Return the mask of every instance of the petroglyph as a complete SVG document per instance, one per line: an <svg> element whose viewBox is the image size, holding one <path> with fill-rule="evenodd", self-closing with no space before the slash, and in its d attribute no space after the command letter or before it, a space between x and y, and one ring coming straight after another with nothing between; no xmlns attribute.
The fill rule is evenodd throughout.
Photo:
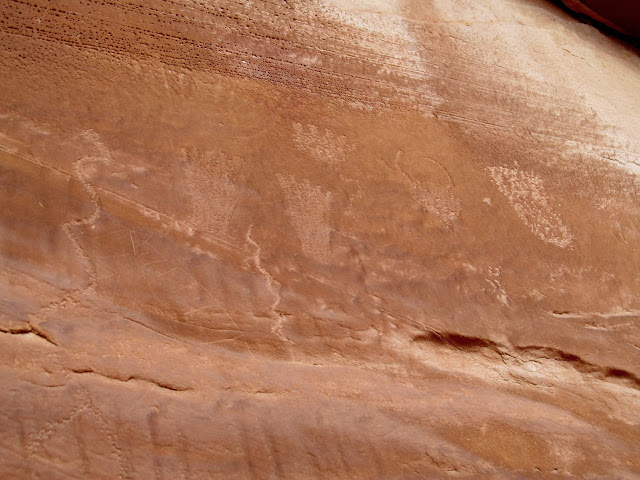
<svg viewBox="0 0 640 480"><path fill-rule="evenodd" d="M226 234L241 192L240 188L231 179L243 159L236 157L231 158L223 152L209 151L202 152L195 148L182 148L182 159L185 165L187 184L191 187L189 191L193 205L193 222L202 230L220 234Z"/></svg>
<svg viewBox="0 0 640 480"><path fill-rule="evenodd" d="M522 171L518 168L511 168L503 166L489 167L492 179L501 193L505 195L517 214L533 233L546 242L561 248L567 248L572 244L573 235L561 219L553 210L543 184L543 180L534 173Z"/></svg>
<svg viewBox="0 0 640 480"><path fill-rule="evenodd" d="M88 216L82 219L75 219L65 223L62 227L72 243L82 260L90 279L87 285L83 291L92 291L96 288L95 273L95 266L84 250L73 230L73 226L94 226L101 214L101 206L99 197L96 189L90 180L95 173L97 168L96 163L101 163L105 165L111 165L113 161L111 154L100 138L98 134L92 131L85 131L82 135L83 139L91 143L98 151L98 155L92 156L85 156L77 160L73 166L76 179L81 183L89 195L94 206L94 211Z"/></svg>
<svg viewBox="0 0 640 480"><path fill-rule="evenodd" d="M571 19L550 2L352 0L68 1L1 1L0 194L0 396L0 478L72 479L324 478L634 478L640 474L640 299L639 258L640 179L612 166L640 153L633 135L640 119L639 60L634 52ZM565 250L543 240L530 229L563 241L563 223L575 238ZM613 142L609 125L619 124L630 143ZM543 179L539 188L525 175L508 170L521 168ZM585 59L568 61L561 47ZM574 152L571 144L599 146Z"/></svg>
<svg viewBox="0 0 640 480"><path fill-rule="evenodd" d="M304 253L319 260L326 261L330 259L330 227L328 219L331 196L331 192L325 191L322 187L313 185L307 180L297 181L293 176L278 174L278 179L287 197L287 211L299 237Z"/></svg>
<svg viewBox="0 0 640 480"><path fill-rule="evenodd" d="M490 267L488 270L489 276L486 280L490 287L490 289L495 296L502 304L506 306L510 306L510 300L508 295L506 291L501 282L501 267Z"/></svg>
<svg viewBox="0 0 640 480"><path fill-rule="evenodd" d="M299 123L294 123L294 142L298 149L309 155L315 159L330 165L344 161L346 153L353 148L347 142L346 136L342 135L337 135L326 129L322 132L314 125L303 126Z"/></svg>
<svg viewBox="0 0 640 480"><path fill-rule="evenodd" d="M31 316L31 320L37 320L49 313L78 302L78 298L83 294L94 292L97 286L95 264L87 253L75 231L75 227L89 226L93 227L102 214L102 208L97 190L90 178L97 172L97 162L106 165L111 165L113 161L111 154L96 132L86 130L81 135L82 139L90 143L98 151L98 155L85 155L73 162L73 170L75 179L80 182L90 198L94 212L82 218L69 220L60 226L67 236L81 260L89 280L84 285L70 290L57 300L43 307Z"/></svg>
<svg viewBox="0 0 640 480"><path fill-rule="evenodd" d="M431 166L435 166L439 177L443 177L444 181L437 184L433 182L424 183L408 173L400 163L400 159L404 156L404 152L398 151L394 160L393 165L383 160L384 163L391 168L395 168L399 170L405 179L410 185L410 193L414 200L424 209L441 220L445 225L450 226L458 218L462 208L462 202L452 191L454 184L450 174L446 168L440 163L428 157L423 157Z"/></svg>
<svg viewBox="0 0 640 480"><path fill-rule="evenodd" d="M428 188L419 183L414 183L411 188L411 193L414 199L426 210L430 213L436 216L447 225L451 225L459 216L462 206L460 199L452 193L450 188L431 186Z"/></svg>
<svg viewBox="0 0 640 480"><path fill-rule="evenodd" d="M85 403L78 405L66 416L60 419L50 421L37 431L27 436L27 454L31 461L44 461L48 464L60 464L64 465L58 471L64 474L65 468L92 470L99 470L109 467L115 471L119 471L117 479L131 479L126 463L125 454L117 445L117 436L99 409L88 399ZM77 435L84 423L93 427L94 435L92 448L85 444ZM67 440L71 437L75 438L75 445L67 445L68 449L59 449L60 442ZM35 479L40 478L36 471L32 471L31 478ZM97 446L101 446L100 455L96 455L95 450ZM81 458L84 465L80 466Z"/></svg>

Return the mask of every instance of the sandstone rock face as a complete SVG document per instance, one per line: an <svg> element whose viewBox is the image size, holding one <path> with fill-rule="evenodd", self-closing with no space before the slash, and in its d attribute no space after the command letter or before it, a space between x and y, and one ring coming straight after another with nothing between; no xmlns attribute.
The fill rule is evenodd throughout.
<svg viewBox="0 0 640 480"><path fill-rule="evenodd" d="M6 0L0 4L0 194L2 199L0 281L0 477L4 479L573 479L640 479L640 59L635 51L574 20L552 4L536 0L318 0L210 1Z"/></svg>

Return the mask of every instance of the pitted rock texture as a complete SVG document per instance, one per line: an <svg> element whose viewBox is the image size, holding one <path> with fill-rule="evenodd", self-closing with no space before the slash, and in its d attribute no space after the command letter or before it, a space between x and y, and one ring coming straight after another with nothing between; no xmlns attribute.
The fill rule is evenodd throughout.
<svg viewBox="0 0 640 480"><path fill-rule="evenodd" d="M575 20L551 3L534 0L319 0L209 1L7 0L0 4L0 236L0 477L4 479L608 479L640 479L640 58L636 51Z"/></svg>

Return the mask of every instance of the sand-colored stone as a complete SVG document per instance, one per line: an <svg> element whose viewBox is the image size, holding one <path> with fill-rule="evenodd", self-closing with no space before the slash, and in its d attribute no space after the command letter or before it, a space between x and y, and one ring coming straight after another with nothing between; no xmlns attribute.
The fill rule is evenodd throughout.
<svg viewBox="0 0 640 480"><path fill-rule="evenodd" d="M640 58L637 51L577 21L551 3L535 0L374 0L154 1L8 0L0 3L0 432L0 479L548 479L640 479Z"/></svg>

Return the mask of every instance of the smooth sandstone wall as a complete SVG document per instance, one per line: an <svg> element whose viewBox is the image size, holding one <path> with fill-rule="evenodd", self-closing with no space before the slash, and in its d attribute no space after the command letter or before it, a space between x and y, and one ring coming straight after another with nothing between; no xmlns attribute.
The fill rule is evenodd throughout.
<svg viewBox="0 0 640 480"><path fill-rule="evenodd" d="M22 479L268 479L398 479L487 478L632 479L640 475L640 136L639 52L575 20L550 3L535 0L327 1L7 1L0 3L0 383L0 477Z"/></svg>

